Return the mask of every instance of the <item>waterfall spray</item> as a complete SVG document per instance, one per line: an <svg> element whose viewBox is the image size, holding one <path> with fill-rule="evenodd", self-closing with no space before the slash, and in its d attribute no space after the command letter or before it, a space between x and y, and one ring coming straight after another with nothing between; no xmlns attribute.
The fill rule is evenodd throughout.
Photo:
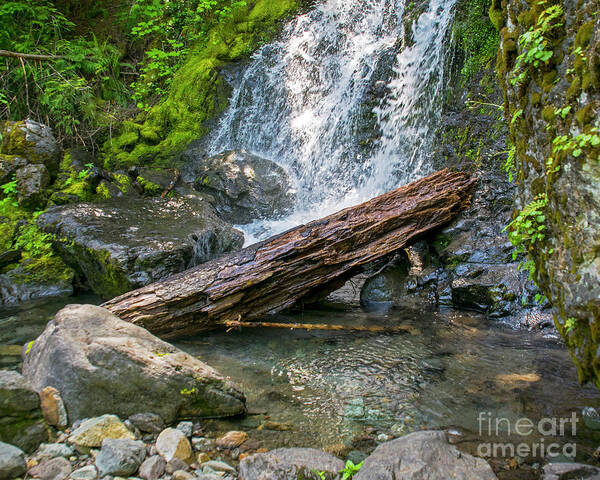
<svg viewBox="0 0 600 480"><path fill-rule="evenodd" d="M325 0L308 13L298 16L287 25L278 41L264 46L255 54L238 79L229 106L212 136L209 152L215 154L227 149L244 149L278 163L288 171L297 191L297 201L294 214L284 219L255 222L244 227L248 243L364 200L429 173L429 143L439 115L439 105L444 86L443 67L444 44L451 22L455 0L431 0L427 9L406 33L403 17L409 8L403 0ZM375 134L375 140L364 134L365 130ZM412 40L411 45L403 45L409 36Z"/></svg>

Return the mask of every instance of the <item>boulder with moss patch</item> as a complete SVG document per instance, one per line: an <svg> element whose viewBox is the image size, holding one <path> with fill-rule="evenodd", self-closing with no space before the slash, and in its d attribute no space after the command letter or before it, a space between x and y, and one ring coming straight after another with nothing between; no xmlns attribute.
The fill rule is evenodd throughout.
<svg viewBox="0 0 600 480"><path fill-rule="evenodd" d="M157 414L168 424L179 417L221 417L245 413L245 397L237 388L212 368L194 357L155 337L142 328L121 320L104 308L88 305L70 305L58 312L25 356L23 374L37 392L49 385L59 391L71 421L111 413L124 418L143 411Z"/></svg>
<svg viewBox="0 0 600 480"><path fill-rule="evenodd" d="M65 261L74 268L96 293L107 299L161 279L224 253L238 249L243 245L243 234L218 218L211 206L196 197L175 197L166 199L128 199L127 203L116 198L101 204L80 204L72 206L52 207L38 218L38 224L44 231L54 234L57 249Z"/></svg>
<svg viewBox="0 0 600 480"><path fill-rule="evenodd" d="M45 165L51 174L55 174L58 170L60 151L59 146L50 127L30 120L26 120L17 122L7 121L0 125L0 132L2 140L0 147L0 154L11 155L26 159L27 163L32 164L41 164Z"/></svg>

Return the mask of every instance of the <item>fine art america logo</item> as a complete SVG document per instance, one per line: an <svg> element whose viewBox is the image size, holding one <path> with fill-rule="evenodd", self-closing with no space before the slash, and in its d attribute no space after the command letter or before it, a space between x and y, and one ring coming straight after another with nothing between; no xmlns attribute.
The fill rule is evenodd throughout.
<svg viewBox="0 0 600 480"><path fill-rule="evenodd" d="M572 438L576 436L578 419L574 411L570 417L560 418L547 417L535 422L528 418L520 418L512 423L508 418L498 417L492 417L491 412L480 412L478 416L479 435L481 436L505 438L511 436L529 437L532 441L518 443L514 442L497 442L479 443L477 450L478 455L482 457L499 457L504 458L517 456L522 457L555 457L561 455L572 458L576 456L576 443L559 443L555 440L568 436Z"/></svg>

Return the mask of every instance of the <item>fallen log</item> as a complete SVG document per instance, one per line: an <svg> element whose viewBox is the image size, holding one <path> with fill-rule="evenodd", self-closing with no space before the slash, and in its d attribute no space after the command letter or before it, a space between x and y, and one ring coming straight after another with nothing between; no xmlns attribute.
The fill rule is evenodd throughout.
<svg viewBox="0 0 600 480"><path fill-rule="evenodd" d="M448 223L460 211L468 205L475 180L467 173L442 170L422 179L384 194L360 205L348 208L329 216L298 227L254 245L112 299L103 305L122 319L141 326L163 338L182 337L225 326L229 322L242 320L249 321L280 311L316 294L330 292L359 271L362 266L407 246L424 233Z"/></svg>

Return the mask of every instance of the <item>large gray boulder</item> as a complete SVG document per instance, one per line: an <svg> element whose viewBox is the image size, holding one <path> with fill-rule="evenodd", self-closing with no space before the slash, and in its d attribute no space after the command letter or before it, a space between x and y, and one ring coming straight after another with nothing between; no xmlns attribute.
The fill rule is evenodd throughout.
<svg viewBox="0 0 600 480"><path fill-rule="evenodd" d="M266 453L255 454L245 458L239 464L239 480L284 480L300 478L307 480L318 480L322 478L318 473L322 471L328 480L339 478L339 471L344 468L344 463L339 459L320 450L308 448L279 448Z"/></svg>
<svg viewBox="0 0 600 480"><path fill-rule="evenodd" d="M195 190L205 195L224 219L235 224L246 224L258 219L281 216L292 208L294 200L290 183L285 170L273 162L241 150L229 151L207 158L196 155L193 150L183 155L187 162L182 171L183 180L194 185Z"/></svg>
<svg viewBox="0 0 600 480"><path fill-rule="evenodd" d="M445 480L452 479L473 480L497 480L496 476L486 461L461 452L454 446L449 444L444 431L419 431L380 445L375 450L365 461L359 473L355 476L353 480Z"/></svg>
<svg viewBox="0 0 600 480"><path fill-rule="evenodd" d="M25 120L16 122L11 121L7 121L0 125L0 131L2 142L0 145L0 154L16 156L21 159L25 159L27 164L44 164L52 174L57 172L60 159L60 149L57 141L50 127L31 120ZM13 157L11 163L21 163Z"/></svg>
<svg viewBox="0 0 600 480"><path fill-rule="evenodd" d="M125 418L142 411L158 414L166 422L171 423L179 417L220 417L240 414L245 411L245 397L237 388L212 368L194 357L155 337L142 328L121 320L104 308L88 305L69 305L58 312L24 358L23 373L35 390L39 391L49 385L60 391L70 421L110 413Z"/></svg>
<svg viewBox="0 0 600 480"><path fill-rule="evenodd" d="M15 445L27 452L32 452L44 441L48 439L47 427L42 417L39 397L30 384L22 375L14 371L0 370L0 441Z"/></svg>
<svg viewBox="0 0 600 480"><path fill-rule="evenodd" d="M243 244L243 234L218 218L212 207L198 198L190 197L177 197L169 199L117 199L101 204L82 204L52 207L38 218L38 224L43 231L54 234L57 240L56 246L64 260L76 270L96 293L106 298L111 298L174 274L228 252L241 248Z"/></svg>

